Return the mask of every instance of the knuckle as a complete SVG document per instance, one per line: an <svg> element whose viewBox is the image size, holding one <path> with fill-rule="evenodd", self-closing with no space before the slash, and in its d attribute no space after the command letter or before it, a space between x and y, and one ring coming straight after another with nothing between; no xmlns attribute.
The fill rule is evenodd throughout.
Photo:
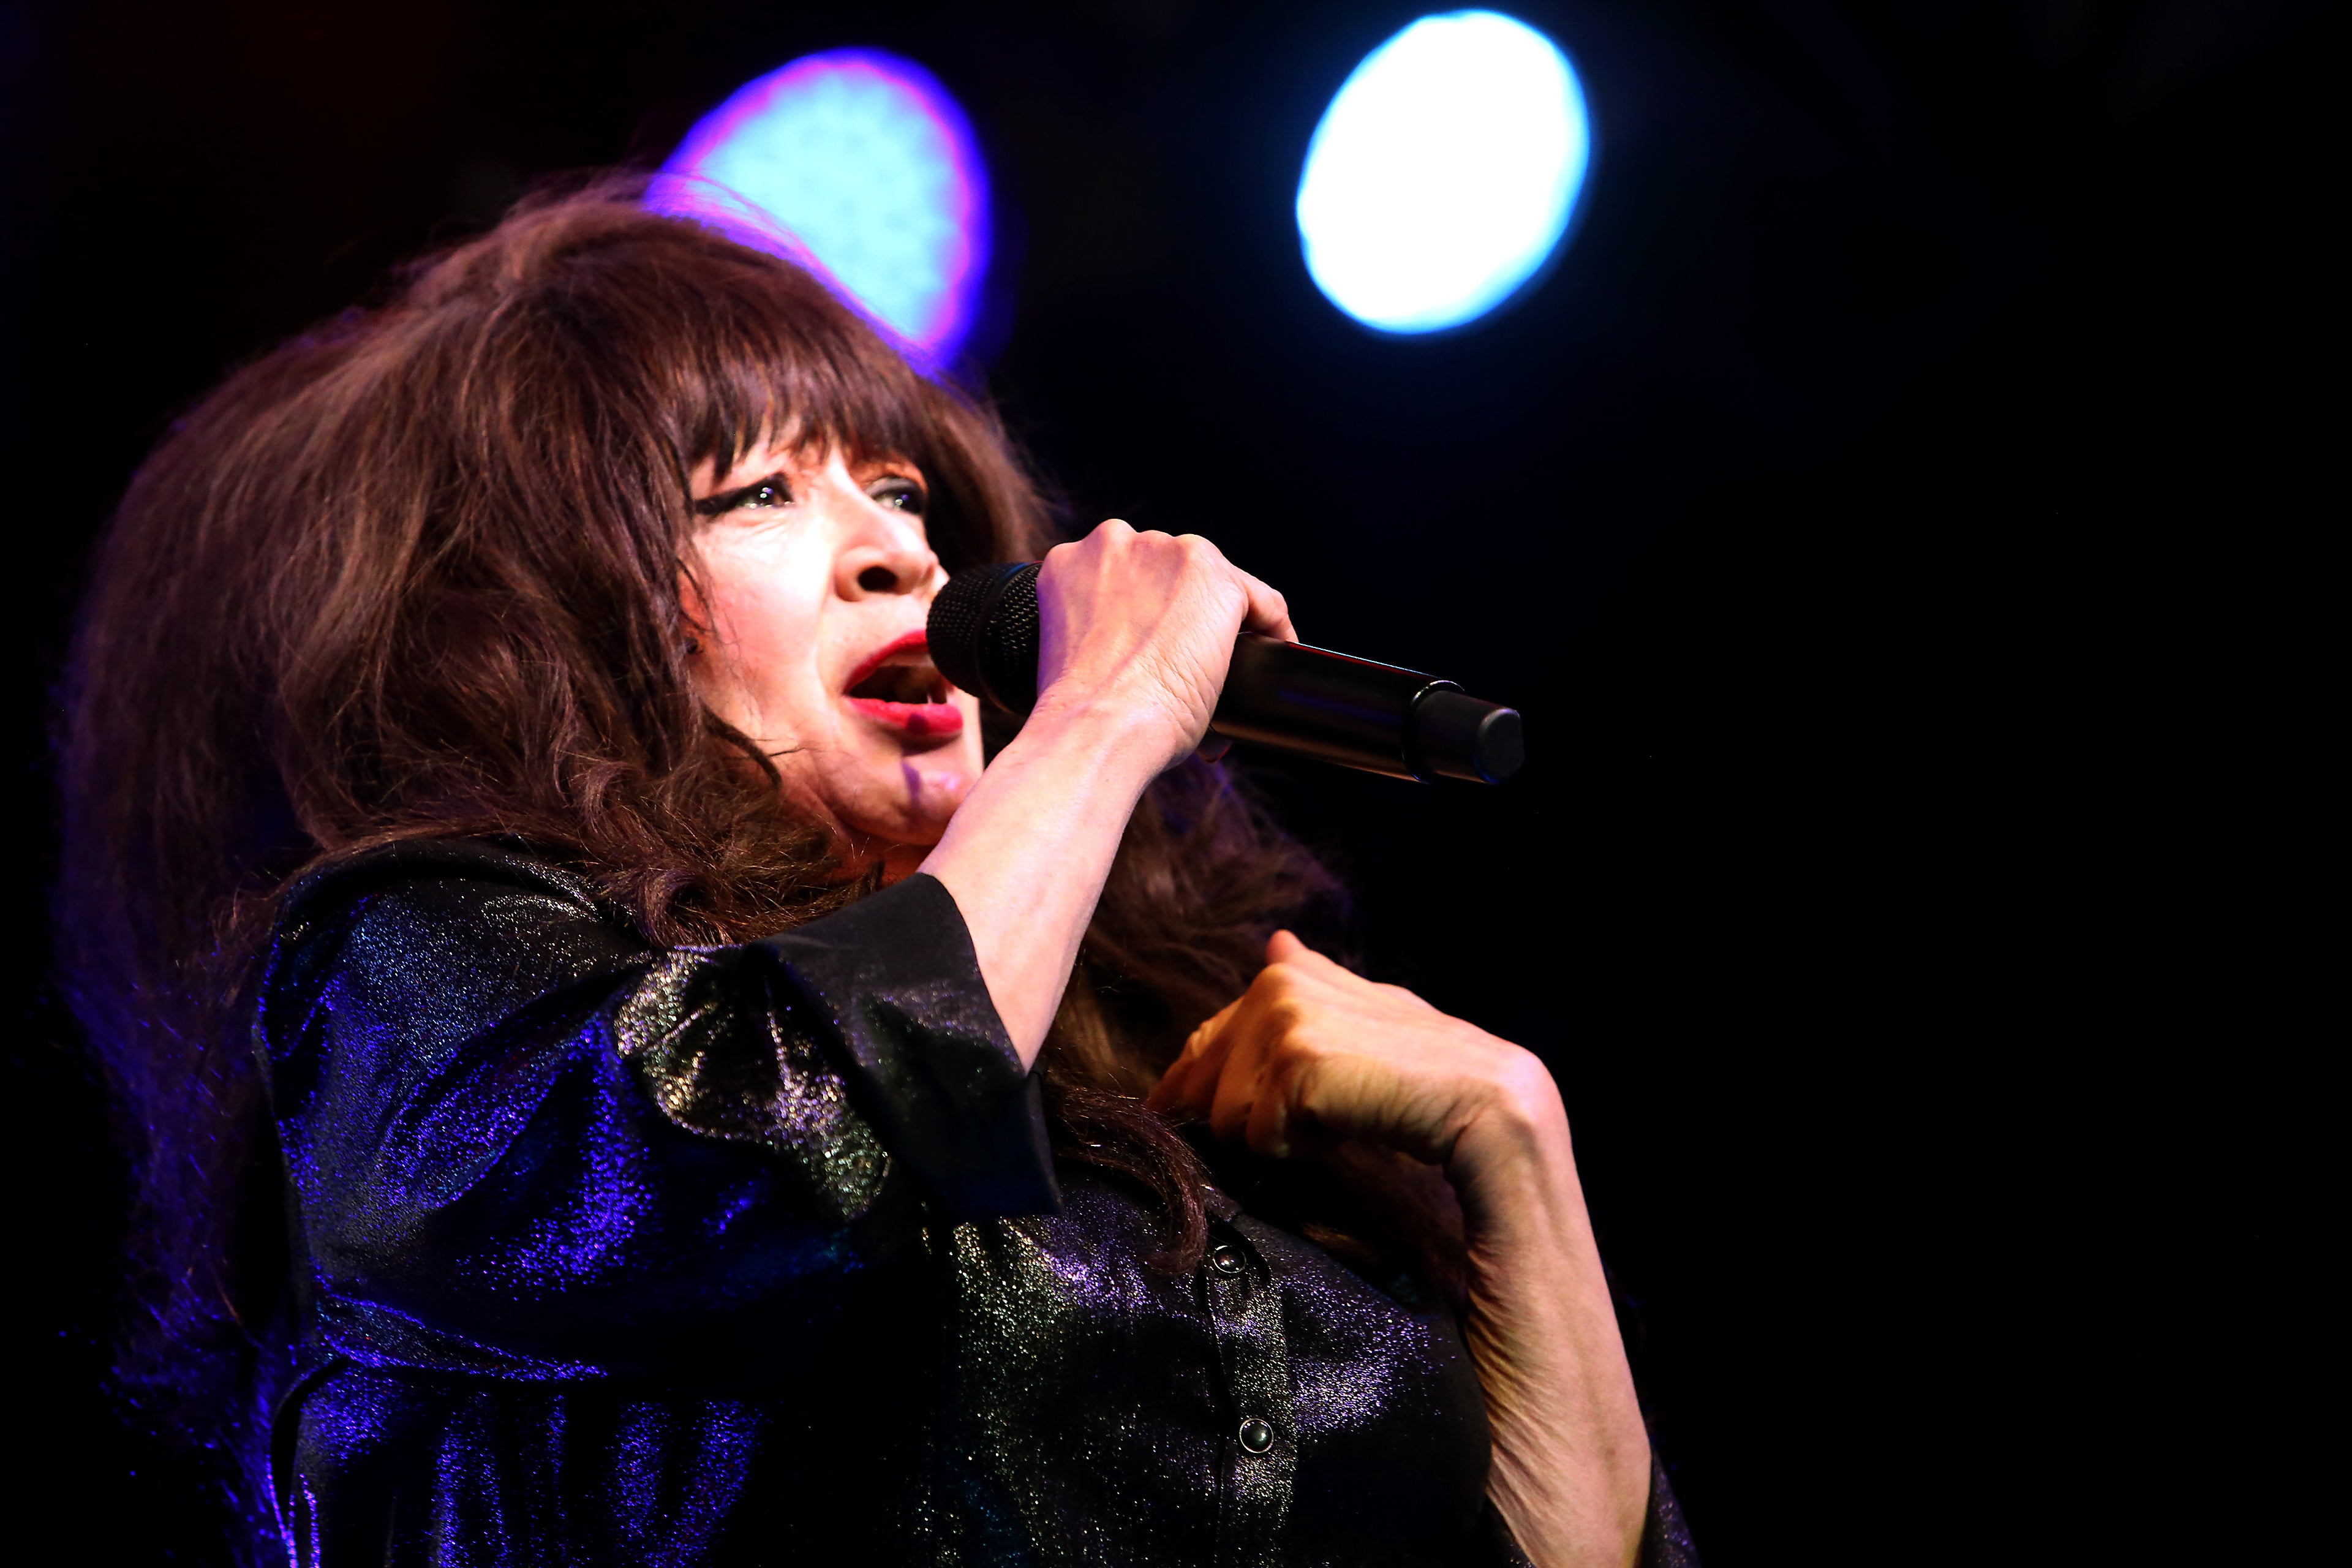
<svg viewBox="0 0 2352 1568"><path fill-rule="evenodd" d="M1270 994L1286 995L1293 994L1298 988L1300 974L1293 963L1285 960L1267 963L1261 970L1255 984L1265 989Z"/></svg>

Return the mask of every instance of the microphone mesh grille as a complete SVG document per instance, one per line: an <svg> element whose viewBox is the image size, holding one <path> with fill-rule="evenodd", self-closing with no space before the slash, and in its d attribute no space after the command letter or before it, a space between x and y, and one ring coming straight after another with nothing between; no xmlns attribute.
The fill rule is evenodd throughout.
<svg viewBox="0 0 2352 1568"><path fill-rule="evenodd" d="M1024 716L1034 704L1038 619L1034 582L1038 569L1034 563L1011 563L964 571L953 575L934 600L927 619L927 635L932 663L950 681L992 705Z"/></svg>
<svg viewBox="0 0 2352 1568"><path fill-rule="evenodd" d="M1037 664L1040 641L1040 617L1036 592L1037 565L1025 563L1019 572L1008 576L993 607L980 628L982 662L988 687L1001 706L1025 717L1036 700Z"/></svg>

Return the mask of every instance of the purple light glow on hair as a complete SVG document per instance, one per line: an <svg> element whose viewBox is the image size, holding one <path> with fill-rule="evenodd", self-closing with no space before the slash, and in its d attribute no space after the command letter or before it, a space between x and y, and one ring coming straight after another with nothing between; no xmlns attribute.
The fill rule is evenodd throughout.
<svg viewBox="0 0 2352 1568"><path fill-rule="evenodd" d="M974 323L990 253L987 178L968 119L937 79L918 64L878 50L845 49L804 57L747 84L694 127L665 165L646 197L653 210L698 219L747 243L814 268L927 369L950 362Z"/></svg>

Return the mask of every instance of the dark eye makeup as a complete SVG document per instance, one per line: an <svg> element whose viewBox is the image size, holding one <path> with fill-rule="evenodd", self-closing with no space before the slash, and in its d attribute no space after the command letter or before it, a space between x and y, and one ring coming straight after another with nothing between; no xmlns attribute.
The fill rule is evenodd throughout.
<svg viewBox="0 0 2352 1568"><path fill-rule="evenodd" d="M794 498L783 473L776 473L747 485L706 498L694 503L694 512L702 517L717 517L744 507L776 507L790 504Z"/></svg>
<svg viewBox="0 0 2352 1568"><path fill-rule="evenodd" d="M743 486L710 496L694 502L694 513L704 518L716 518L743 508L770 508L789 505L795 500L786 475L780 472ZM880 505L920 517L927 508L924 488L912 479L894 476L881 479L867 486L866 493Z"/></svg>

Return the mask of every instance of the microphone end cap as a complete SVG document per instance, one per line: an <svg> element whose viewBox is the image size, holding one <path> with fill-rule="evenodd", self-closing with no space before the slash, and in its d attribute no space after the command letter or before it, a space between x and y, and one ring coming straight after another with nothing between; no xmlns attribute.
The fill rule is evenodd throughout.
<svg viewBox="0 0 2352 1568"><path fill-rule="evenodd" d="M1515 710L1473 698L1448 686L1427 690L1414 705L1412 715L1412 752L1416 773L1493 784L1505 782L1517 773L1525 761L1521 715Z"/></svg>

